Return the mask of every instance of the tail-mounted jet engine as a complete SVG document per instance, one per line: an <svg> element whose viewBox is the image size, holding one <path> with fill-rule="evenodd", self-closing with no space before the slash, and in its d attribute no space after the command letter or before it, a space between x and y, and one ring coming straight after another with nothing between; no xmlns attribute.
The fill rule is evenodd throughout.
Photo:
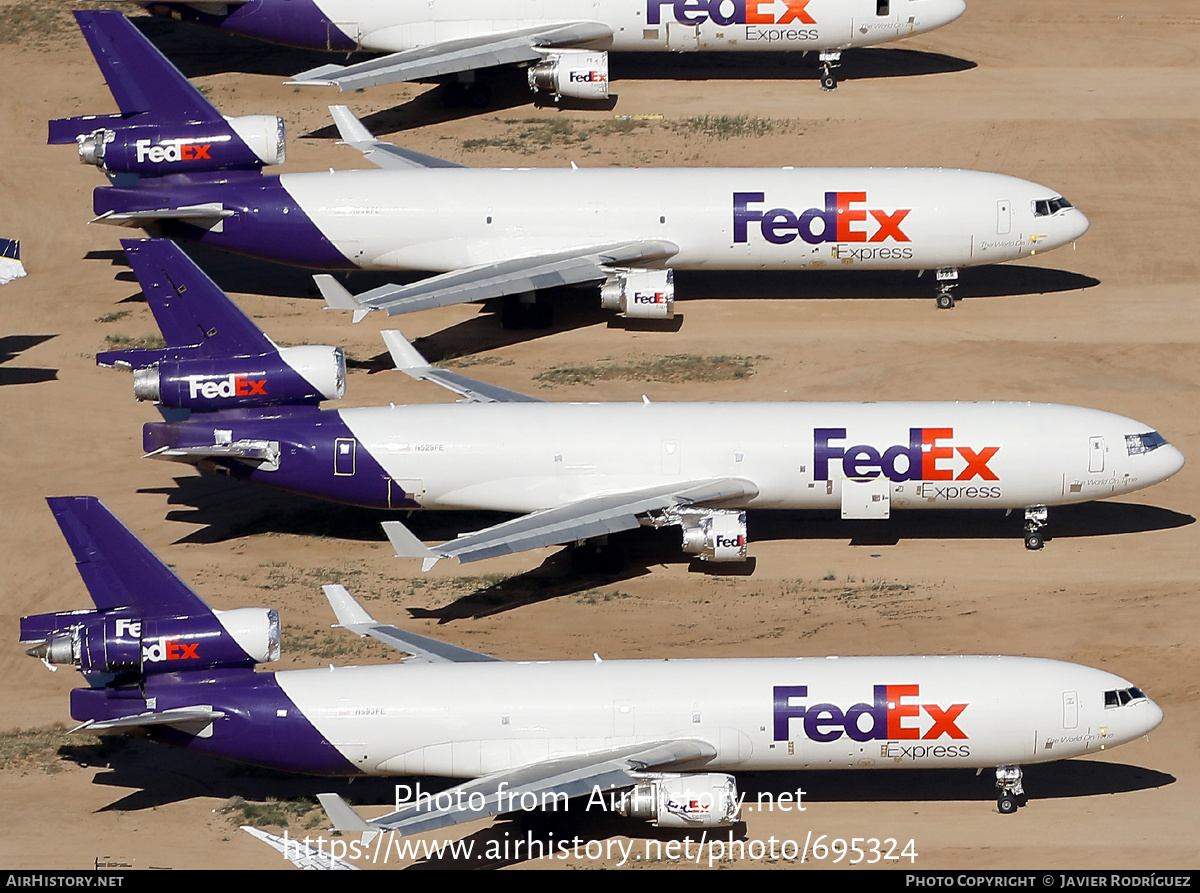
<svg viewBox="0 0 1200 893"><path fill-rule="evenodd" d="M21 618L21 642L38 642L27 653L42 660L53 669L57 665L74 664L87 678L139 677L182 670L247 667L277 660L280 655L280 620L276 609L245 608L194 616L142 617L132 607L106 611L90 610L33 615Z"/></svg>
<svg viewBox="0 0 1200 893"><path fill-rule="evenodd" d="M280 347L278 353L252 357L211 358L207 357L136 358L137 351L110 352L97 358L102 365L129 365L134 367L134 395L140 401L151 401L166 407L204 412L224 409L319 403L324 400L339 399L344 396L346 371L344 351L340 348L325 346ZM163 351L147 351L148 354L159 354Z"/></svg>
<svg viewBox="0 0 1200 893"><path fill-rule="evenodd" d="M609 96L608 52L577 49L543 51L543 59L527 69L528 86L536 93L540 91L552 94L556 102L563 97L586 100L606 100Z"/></svg>
<svg viewBox="0 0 1200 893"><path fill-rule="evenodd" d="M265 166L282 164L286 157L285 119L276 116L254 115L226 118L219 122L179 123L129 123L123 115L57 119L50 122L49 144L77 143L81 163L94 165L109 174L131 174L147 176L232 170L258 170Z"/></svg>
<svg viewBox="0 0 1200 893"><path fill-rule="evenodd" d="M740 805L735 779L730 775L719 773L662 773L643 779L634 788L623 793L617 801L616 810L622 816L647 820L658 827L673 828L707 828L726 827L739 821Z"/></svg>
<svg viewBox="0 0 1200 893"><path fill-rule="evenodd" d="M674 317L674 287L672 270L649 270L630 269L613 271L601 286L601 304L604 309L623 313L627 318L644 319L670 319Z"/></svg>

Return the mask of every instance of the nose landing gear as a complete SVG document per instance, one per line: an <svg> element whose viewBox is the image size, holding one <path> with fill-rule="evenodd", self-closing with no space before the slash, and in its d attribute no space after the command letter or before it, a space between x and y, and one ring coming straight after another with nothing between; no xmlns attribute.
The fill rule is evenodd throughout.
<svg viewBox="0 0 1200 893"><path fill-rule="evenodd" d="M1015 813L1019 807L1026 804L1027 798L1022 785L1023 772L1019 766L1001 766L996 768L996 786L998 790L997 804L998 810L1001 814L1006 815Z"/></svg>
<svg viewBox="0 0 1200 893"><path fill-rule="evenodd" d="M830 92L837 90L837 80L833 72L840 64L841 51L822 51L819 55L821 67L820 87L822 91Z"/></svg>
<svg viewBox="0 0 1200 893"><path fill-rule="evenodd" d="M1043 531L1047 524L1048 510L1045 506L1033 506L1025 509L1025 532L1024 537L1025 547L1029 550L1039 550L1043 548L1045 537Z"/></svg>

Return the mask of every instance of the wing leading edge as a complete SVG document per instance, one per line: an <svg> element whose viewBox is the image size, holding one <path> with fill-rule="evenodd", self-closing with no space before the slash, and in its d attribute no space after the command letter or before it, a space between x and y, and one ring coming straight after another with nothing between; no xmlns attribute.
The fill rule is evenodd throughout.
<svg viewBox="0 0 1200 893"><path fill-rule="evenodd" d="M391 83L417 80L510 64L538 61L541 57L540 48L572 45L612 37L612 28L602 23L584 21L537 27L496 34L479 35L405 50L347 66L328 64L299 73L287 84L306 86L336 86L342 92Z"/></svg>
<svg viewBox="0 0 1200 893"><path fill-rule="evenodd" d="M652 512L754 497L759 491L752 482L743 478L715 478L707 480L673 483L641 490L597 495L561 506L533 513L474 532L431 548L424 545L400 521L387 521L382 525L398 557L421 558L426 572L443 558L454 558L463 563L630 530L641 526L641 516Z"/></svg>
<svg viewBox="0 0 1200 893"><path fill-rule="evenodd" d="M368 841L381 831L410 835L518 810L527 802L563 804L576 797L630 787L640 780L638 773L653 769L710 760L718 753L711 743L696 737L642 743L549 760L472 780L373 820L365 820L337 794L319 794L318 798L338 831L361 832Z"/></svg>

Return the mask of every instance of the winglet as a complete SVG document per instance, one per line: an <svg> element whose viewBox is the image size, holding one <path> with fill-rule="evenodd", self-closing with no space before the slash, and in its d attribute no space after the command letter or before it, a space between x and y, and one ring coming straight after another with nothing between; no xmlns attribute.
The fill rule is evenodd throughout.
<svg viewBox="0 0 1200 893"><path fill-rule="evenodd" d="M432 368L429 363L398 330L384 330L380 333L389 351L396 369L410 374L414 372L421 372Z"/></svg>
<svg viewBox="0 0 1200 893"><path fill-rule="evenodd" d="M378 625L376 620L353 597L343 585L322 585L323 591L335 613L340 626L360 636L365 636L370 628Z"/></svg>
<svg viewBox="0 0 1200 893"><path fill-rule="evenodd" d="M382 524L385 532L395 551L395 557L402 558L422 558L422 571L428 571L443 557L435 553L427 547L399 521L389 521Z"/></svg>
<svg viewBox="0 0 1200 893"><path fill-rule="evenodd" d="M313 277L314 281L326 302L326 309L333 310L344 310L353 311L353 323L359 323L373 309L362 304L342 285L330 274L318 274Z"/></svg>
<svg viewBox="0 0 1200 893"><path fill-rule="evenodd" d="M335 830L343 832L362 832L361 844L367 846L380 832L359 815L341 796L335 793L320 793L317 798L331 821Z"/></svg>
<svg viewBox="0 0 1200 893"><path fill-rule="evenodd" d="M348 145L361 151L372 147L376 140L374 136L345 105L334 105L329 107L329 110L343 142Z"/></svg>

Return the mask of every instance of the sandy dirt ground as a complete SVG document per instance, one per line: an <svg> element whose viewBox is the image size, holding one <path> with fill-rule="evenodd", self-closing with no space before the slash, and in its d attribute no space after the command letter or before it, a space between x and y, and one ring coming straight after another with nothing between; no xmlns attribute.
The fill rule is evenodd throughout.
<svg viewBox="0 0 1200 893"><path fill-rule="evenodd" d="M1200 613L1194 593L1200 564L1200 344L1199 178L1200 15L1194 1L974 0L959 23L892 48L848 54L840 91L822 95L811 59L615 59L616 111L535 109L518 86L498 85L499 108L476 115L441 111L435 87L408 84L340 97L282 86L283 77L321 58L159 22L147 32L226 114L283 113L289 122L289 170L364 167L357 153L335 145L324 105L346 99L374 130L403 145L474 165L877 165L981 168L1050 183L1089 215L1092 229L1078 244L1022 264L964 272L957 310L936 312L929 276L679 274L680 331L628 331L582 298L561 308L552 331L517 337L475 305L405 317L402 329L433 357L475 357L474 376L555 399L994 399L1079 403L1133 416L1159 430L1193 460L1174 480L1123 499L1055 511L1045 551L1023 549L1018 518L989 513L900 516L877 526L788 512L751 514L752 576L707 575L690 568L667 536L630 536L631 567L615 581L570 578L560 549L430 573L392 558L377 523L383 516L201 477L189 468L141 459L141 425L156 415L132 399L130 377L93 364L108 338L156 333L117 241L131 232L87 224L98 171L78 164L72 148L45 146L47 118L116 110L81 39L68 27L0 46L6 75L0 88L0 235L21 238L29 277L0 289L0 452L5 458L0 519L0 667L4 769L0 770L0 866L82 869L101 861L141 868L275 868L287 863L241 832L229 798L289 800L332 788L366 804L388 804L390 786L294 778L240 768L149 745L42 732L22 757L19 730L67 728L71 670L50 674L15 642L21 614L85 607L87 596L43 497L94 493L216 607L275 606L289 630L282 667L392 658L329 628L320 583L345 581L381 619L506 658L562 659L998 652L1058 658L1106 668L1135 681L1163 706L1167 719L1150 737L1097 758L1028 768L1029 806L1010 818L997 814L990 772L875 772L742 777L749 794L805 789L805 813L746 811L747 838L862 837L913 839L919 868L1195 868L1200 866ZM197 250L193 255L278 341L343 344L352 358L348 405L445 400L440 390L388 372L375 318L357 326L324 311L306 273ZM533 376L551 367L682 354L756 356L753 377L716 383L620 380L539 390ZM413 518L419 536L440 541L485 519L441 514ZM707 132L687 120L705 114L767 119L756 134ZM502 820L457 829L479 846L517 836L517 825ZM601 842L626 841L631 824L590 816L580 833ZM468 864L542 867L548 863L500 856ZM579 868L616 862L583 857L555 864ZM741 865L793 866L788 860L748 860ZM613 128L613 114L645 117Z"/></svg>

